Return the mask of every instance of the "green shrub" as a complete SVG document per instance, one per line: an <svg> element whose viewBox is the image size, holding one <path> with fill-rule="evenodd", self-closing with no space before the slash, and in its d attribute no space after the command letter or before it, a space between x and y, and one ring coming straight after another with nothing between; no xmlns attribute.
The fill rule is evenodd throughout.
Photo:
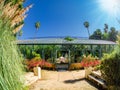
<svg viewBox="0 0 120 90"><path fill-rule="evenodd" d="M32 58L33 56L32 60L33 58L37 60L38 60L42 59L41 58L40 54L37 53L33 51L32 54Z"/></svg>
<svg viewBox="0 0 120 90"><path fill-rule="evenodd" d="M102 69L101 68L101 64L96 66L92 69L95 71Z"/></svg>
<svg viewBox="0 0 120 90"><path fill-rule="evenodd" d="M117 89L120 85L120 52L116 50L114 52L110 54L104 55L103 59L101 63L101 71L102 75L106 82L108 86L108 89L113 90L119 90ZM117 49L120 49L118 46Z"/></svg>
<svg viewBox="0 0 120 90"><path fill-rule="evenodd" d="M75 39L69 36L68 36L64 38L64 40L71 41L73 41Z"/></svg>

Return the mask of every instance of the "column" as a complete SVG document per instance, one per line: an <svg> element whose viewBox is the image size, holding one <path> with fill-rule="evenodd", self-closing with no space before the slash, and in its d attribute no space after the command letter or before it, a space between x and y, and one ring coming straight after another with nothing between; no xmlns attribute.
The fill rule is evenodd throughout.
<svg viewBox="0 0 120 90"><path fill-rule="evenodd" d="M102 52L101 45L99 45L99 58L103 57L102 56Z"/></svg>
<svg viewBox="0 0 120 90"><path fill-rule="evenodd" d="M69 65L71 63L70 56L70 49L68 52L69 60Z"/></svg>

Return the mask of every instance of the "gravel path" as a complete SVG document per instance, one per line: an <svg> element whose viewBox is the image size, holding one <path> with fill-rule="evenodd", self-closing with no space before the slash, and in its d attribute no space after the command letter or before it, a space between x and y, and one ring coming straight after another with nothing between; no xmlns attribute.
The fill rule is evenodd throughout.
<svg viewBox="0 0 120 90"><path fill-rule="evenodd" d="M59 72L55 71L50 71L44 70L42 71L42 75L43 79L42 80L38 80L37 82L30 86L30 90L98 90L97 88L92 85L87 81L84 79L85 70L84 72L84 70L70 71L63 71Z"/></svg>

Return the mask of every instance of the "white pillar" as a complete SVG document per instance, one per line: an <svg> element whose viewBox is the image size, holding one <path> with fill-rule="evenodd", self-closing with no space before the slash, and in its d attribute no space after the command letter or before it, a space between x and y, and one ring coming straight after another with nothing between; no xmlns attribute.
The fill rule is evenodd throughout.
<svg viewBox="0 0 120 90"><path fill-rule="evenodd" d="M37 67L38 71L38 79L41 79L41 68L39 67Z"/></svg>
<svg viewBox="0 0 120 90"><path fill-rule="evenodd" d="M33 71L34 69L34 75L39 77L37 78L40 79L41 79L41 68L39 67L34 67Z"/></svg>
<svg viewBox="0 0 120 90"><path fill-rule="evenodd" d="M92 72L93 68L91 67L85 67L85 78L89 77L87 76L90 75Z"/></svg>

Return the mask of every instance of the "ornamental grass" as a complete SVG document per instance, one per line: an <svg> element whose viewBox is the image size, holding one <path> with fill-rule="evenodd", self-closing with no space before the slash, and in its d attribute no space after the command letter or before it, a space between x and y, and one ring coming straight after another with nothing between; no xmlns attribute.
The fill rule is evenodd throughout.
<svg viewBox="0 0 120 90"><path fill-rule="evenodd" d="M22 80L21 75L22 77L22 63L21 61L22 59L19 52L16 44L15 43L15 37L13 36L12 29L10 26L9 20L5 19L1 20L0 18L0 90L23 90Z"/></svg>
<svg viewBox="0 0 120 90"><path fill-rule="evenodd" d="M13 5L10 3L6 4L3 2L7 0L0 0L0 90L24 90L22 75L23 75L23 71L22 58L20 53L16 44L16 39L14 35L18 31L21 29L21 25L17 27L14 26L18 25L21 21L22 20L24 20L24 14L22 17L22 13L23 14L21 10L24 10L18 8L18 4L14 5Z"/></svg>

